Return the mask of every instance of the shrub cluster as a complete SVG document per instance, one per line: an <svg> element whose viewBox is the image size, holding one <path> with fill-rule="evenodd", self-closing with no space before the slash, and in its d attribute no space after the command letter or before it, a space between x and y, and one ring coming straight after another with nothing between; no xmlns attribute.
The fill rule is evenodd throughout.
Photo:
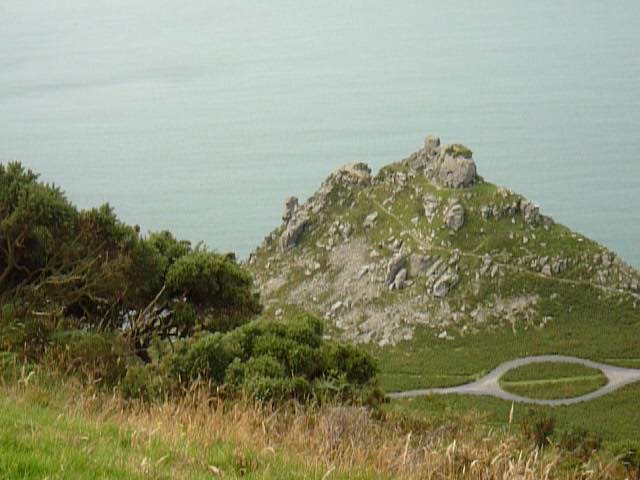
<svg viewBox="0 0 640 480"><path fill-rule="evenodd" d="M205 335L200 338L184 342L171 357L169 369L172 376L182 382L205 381L217 386L224 385L231 389L247 391L260 400L278 400L286 398L294 398L299 400L318 399L337 399L355 402L371 383L376 373L376 366L369 355L357 347L323 339L323 326L321 321L307 314L287 321L278 322L261 319L253 321L225 334L218 333Z"/></svg>

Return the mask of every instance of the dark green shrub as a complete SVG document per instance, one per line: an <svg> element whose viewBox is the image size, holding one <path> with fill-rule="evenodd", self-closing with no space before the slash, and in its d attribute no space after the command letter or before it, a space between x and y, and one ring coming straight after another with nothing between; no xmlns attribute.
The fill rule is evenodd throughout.
<svg viewBox="0 0 640 480"><path fill-rule="evenodd" d="M154 248L157 253L161 256L162 259L164 274L168 268L175 263L175 261L191 252L191 247L190 242L177 240L170 231L165 230L150 234L147 240L148 244Z"/></svg>
<svg viewBox="0 0 640 480"><path fill-rule="evenodd" d="M237 264L232 258L205 251L196 251L180 257L167 271L166 282L168 294L176 296L184 296L197 305L215 307L225 310L240 310L254 313L259 311L259 304L253 290L253 281L251 275Z"/></svg>
<svg viewBox="0 0 640 480"><path fill-rule="evenodd" d="M218 332L213 334L209 334L200 338L189 344L185 345L172 357L170 369L172 374L183 382L197 380L212 381L218 384L222 383L225 377L226 368L230 365L234 358L234 352L225 344L223 335Z"/></svg>
<svg viewBox="0 0 640 480"><path fill-rule="evenodd" d="M366 352L354 345L330 343L325 346L325 354L328 367L335 375L344 374L349 382L353 382L359 384L365 384L371 380L377 373L377 368L371 356Z"/></svg>
<svg viewBox="0 0 640 480"><path fill-rule="evenodd" d="M286 377L286 372L280 363L272 357L267 355L257 357L253 357L243 363L237 356L226 370L225 382L231 385L240 386L250 379L258 377L275 378L282 378Z"/></svg>
<svg viewBox="0 0 640 480"><path fill-rule="evenodd" d="M376 395L369 395L368 383L372 381L376 372L375 364L369 354L354 346L336 344L322 338L322 326L316 318L303 316L287 321L256 320L228 333L210 334L192 342L185 342L173 356L171 361L173 375L187 381L197 379L213 382L218 385L225 381L230 391L245 390L260 400L289 398L365 402L368 396L373 400Z"/></svg>
<svg viewBox="0 0 640 480"><path fill-rule="evenodd" d="M528 413L521 419L520 425L523 436L534 443L537 448L542 448L549 444L550 439L554 432L556 422L554 417L543 412L532 409L529 409Z"/></svg>
<svg viewBox="0 0 640 480"><path fill-rule="evenodd" d="M288 399L293 399L304 402L311 398L313 393L310 383L305 379L300 377L277 378L256 376L248 379L244 384L245 390L257 399L263 401L280 401Z"/></svg>
<svg viewBox="0 0 640 480"><path fill-rule="evenodd" d="M157 365L131 365L127 370L126 374L120 383L120 390L123 396L128 399L141 399L146 401L159 400L174 390L175 386L170 382L165 373L160 370Z"/></svg>

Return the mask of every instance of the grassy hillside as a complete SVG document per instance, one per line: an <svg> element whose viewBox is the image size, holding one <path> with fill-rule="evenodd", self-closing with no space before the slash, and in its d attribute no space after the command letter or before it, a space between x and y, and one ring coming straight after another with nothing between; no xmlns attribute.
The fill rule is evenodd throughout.
<svg viewBox="0 0 640 480"><path fill-rule="evenodd" d="M448 188L428 173L432 157L427 158L424 148L406 159L383 168L376 176L368 176L364 166L351 166L333 173L313 196L293 211L256 251L248 263L254 271L269 314L275 317L290 311L307 310L323 316L332 335L361 343L380 361L382 387L388 391L455 385L475 380L502 362L527 355L550 354L573 355L623 366L640 368L640 275L603 246L553 221L520 195L477 178L467 188ZM632 395L618 394L616 408L605 413L617 417L608 424L620 426L606 429L608 438L638 438L640 431L623 421L635 408ZM492 418L497 408L502 413L501 401L439 398L415 400L412 404L428 410L431 403L461 410L478 409ZM597 403L557 410L561 415L582 422L581 409L609 405L608 398ZM294 245L282 245L302 219L305 223ZM463 210L462 221L456 223L455 210ZM589 425L596 426L597 414Z"/></svg>

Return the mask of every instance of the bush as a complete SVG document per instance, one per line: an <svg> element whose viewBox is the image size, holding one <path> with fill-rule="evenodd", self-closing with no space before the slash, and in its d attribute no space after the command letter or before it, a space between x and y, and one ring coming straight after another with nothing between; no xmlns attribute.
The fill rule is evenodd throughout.
<svg viewBox="0 0 640 480"><path fill-rule="evenodd" d="M521 430L525 438L529 439L535 444L537 448L542 448L549 444L550 439L554 432L556 422L554 417L543 412L532 409L529 409L528 413L521 419Z"/></svg>
<svg viewBox="0 0 640 480"><path fill-rule="evenodd" d="M259 304L252 290L253 282L249 273L243 269L231 258L206 251L196 251L180 257L167 271L166 280L167 291L170 295L178 297L186 297L194 303L200 306L216 307L223 310L233 309L255 313L259 310Z"/></svg>
<svg viewBox="0 0 640 480"><path fill-rule="evenodd" d="M363 385L370 381L377 373L377 368L371 356L361 349L354 345L344 344L326 344L325 351L329 368L333 370L334 375L344 374L349 382L351 382Z"/></svg>
<svg viewBox="0 0 640 480"><path fill-rule="evenodd" d="M0 349L20 354L24 358L32 360L37 359L41 354L47 344L50 335L54 330L55 324L49 321L45 318L36 317L29 314L23 306L17 303L9 303L0 306Z"/></svg>
<svg viewBox="0 0 640 480"><path fill-rule="evenodd" d="M171 373L182 382L188 382L197 380L212 381L220 385L223 382L227 368L234 359L233 353L225 344L223 335L218 332L213 334L209 334L195 341L189 345L185 345L171 358Z"/></svg>
<svg viewBox="0 0 640 480"><path fill-rule="evenodd" d="M159 369L157 365L131 365L127 370L126 374L120 384L120 390L123 396L128 399L141 399L147 401L158 400L162 399L165 395L173 391L174 387L168 380L166 374Z"/></svg>
<svg viewBox="0 0 640 480"><path fill-rule="evenodd" d="M310 383L304 378L298 376L286 378L277 378L256 376L248 379L244 385L246 391L260 401L282 401L288 399L292 399L304 402L313 397L313 392Z"/></svg>
<svg viewBox="0 0 640 480"><path fill-rule="evenodd" d="M322 325L315 317L303 316L286 321L256 320L225 334L210 334L191 342L185 342L171 358L171 372L182 381L205 380L220 386L223 382L232 390L244 390L261 400L292 398L299 400L314 398L322 400L360 401L367 396L362 393L375 376L376 368L372 358L364 351L354 346L333 343L322 338Z"/></svg>

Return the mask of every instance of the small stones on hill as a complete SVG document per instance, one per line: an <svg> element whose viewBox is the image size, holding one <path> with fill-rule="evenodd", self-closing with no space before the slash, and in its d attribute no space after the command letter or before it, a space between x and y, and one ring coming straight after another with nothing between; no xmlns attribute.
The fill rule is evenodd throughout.
<svg viewBox="0 0 640 480"><path fill-rule="evenodd" d="M375 223L378 217L378 213L379 212L375 211L371 213L365 218L365 219L363 223L363 228L371 228Z"/></svg>
<svg viewBox="0 0 640 480"><path fill-rule="evenodd" d="M424 195L422 200L423 202L423 207L425 216L429 223L432 223L436 215L439 204L439 200L434 195L430 194Z"/></svg>
<svg viewBox="0 0 640 480"><path fill-rule="evenodd" d="M393 289L395 285L395 281L400 271L404 269L405 262L406 260L405 256L400 253L397 253L390 259L387 265L387 269L385 278L384 282L384 286L390 289ZM406 276L406 269L405 274Z"/></svg>
<svg viewBox="0 0 640 480"><path fill-rule="evenodd" d="M452 272L448 271L437 280L433 286L432 292L434 296L438 298L442 298L446 297L452 287L453 287L458 283L459 279L458 275Z"/></svg>
<svg viewBox="0 0 640 480"><path fill-rule="evenodd" d="M287 198L282 215L283 224L269 235L248 261L255 273L265 305L274 311L293 305L321 316L337 328L342 339L388 345L412 338L415 328L420 325L432 328L435 334L455 332L464 335L478 331L482 323L524 322L533 325L541 324L534 285L530 296L501 298L486 291L494 291L499 279L504 283L514 271L523 271L552 278L572 269L567 281L579 280L634 293L640 303L640 275L605 249L595 250L588 240L571 235L566 236L572 247L581 246L583 254L562 248L555 239L564 239L564 229L540 233L539 225L548 230L553 220L542 215L538 207L510 190L489 185L484 188L450 191L442 188L463 188L481 180L476 174L470 151L461 145L441 145L438 137L428 137L423 148L401 163L386 167L373 179L366 164L347 165L332 173L317 192L301 205L295 197ZM503 223L494 226L483 223L496 220ZM503 235L496 243L494 235Z"/></svg>
<svg viewBox="0 0 640 480"><path fill-rule="evenodd" d="M463 226L465 219L465 212L464 208L461 203L456 200L448 207L446 211L444 216L444 220L445 224L450 230L457 231Z"/></svg>

